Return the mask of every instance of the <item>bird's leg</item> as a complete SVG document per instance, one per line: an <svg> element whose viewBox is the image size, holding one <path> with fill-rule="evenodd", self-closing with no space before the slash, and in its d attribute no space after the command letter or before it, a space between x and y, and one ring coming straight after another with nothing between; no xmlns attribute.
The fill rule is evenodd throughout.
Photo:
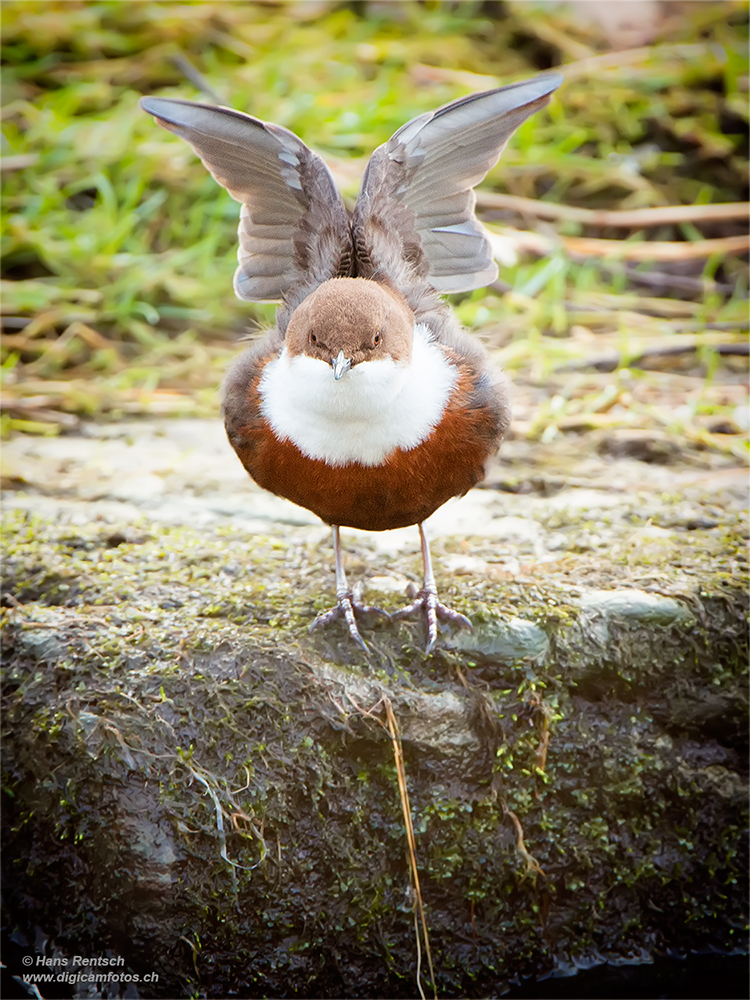
<svg viewBox="0 0 750 1000"><path fill-rule="evenodd" d="M419 527L424 568L424 582L423 587L418 593L415 600L409 605L393 613L391 617L395 619L407 617L420 608L424 609L427 624L428 642L425 651L425 655L430 653L436 641L438 619L450 622L460 627L465 627L473 630L473 626L468 618L462 614L442 604L438 600L429 546L422 524L420 522Z"/></svg>
<svg viewBox="0 0 750 1000"><path fill-rule="evenodd" d="M340 540L340 529L335 524L332 528L335 566L337 606L318 615L308 628L312 631L344 616L351 636L364 651L368 653L368 649L359 632L356 621L355 613L364 614L380 614L389 619L389 614L379 607L363 604L360 599L361 591L356 588L353 590L348 587L344 569Z"/></svg>

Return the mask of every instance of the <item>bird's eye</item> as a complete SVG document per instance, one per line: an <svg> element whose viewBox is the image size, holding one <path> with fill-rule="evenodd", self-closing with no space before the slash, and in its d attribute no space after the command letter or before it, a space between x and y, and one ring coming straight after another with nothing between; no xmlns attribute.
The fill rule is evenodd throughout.
<svg viewBox="0 0 750 1000"><path fill-rule="evenodd" d="M310 338L312 343L315 344L317 343L317 336L313 333L311 333Z"/></svg>
<svg viewBox="0 0 750 1000"><path fill-rule="evenodd" d="M375 335L374 340L374 344L375 346L379 345L379 344L381 340L381 333L379 330Z"/></svg>

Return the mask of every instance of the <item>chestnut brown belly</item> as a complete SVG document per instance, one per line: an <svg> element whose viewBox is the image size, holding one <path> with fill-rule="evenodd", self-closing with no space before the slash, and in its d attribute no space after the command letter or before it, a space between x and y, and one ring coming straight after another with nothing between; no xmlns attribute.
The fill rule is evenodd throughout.
<svg viewBox="0 0 750 1000"><path fill-rule="evenodd" d="M321 460L308 458L290 441L279 441L264 420L245 428L233 443L243 464L258 485L313 512L326 523L375 531L385 530L416 524L424 520L449 499L465 493L483 478L485 461L496 445L491 416L479 409L447 414L425 442L410 451L397 450L380 466L348 465L334 468Z"/></svg>

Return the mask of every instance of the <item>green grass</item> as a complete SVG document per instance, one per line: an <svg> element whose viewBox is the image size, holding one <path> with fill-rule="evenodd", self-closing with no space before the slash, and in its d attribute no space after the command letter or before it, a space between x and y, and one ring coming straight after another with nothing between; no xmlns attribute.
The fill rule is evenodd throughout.
<svg viewBox="0 0 750 1000"><path fill-rule="evenodd" d="M41 432L75 428L78 417L116 418L124 414L218 414L218 382L243 333L273 321L274 307L240 302L232 294L238 206L214 183L188 146L163 130L136 106L144 92L205 100L172 60L187 57L227 104L286 126L327 157L351 200L367 155L407 119L466 93L563 65L568 78L549 106L520 128L484 188L568 205L614 209L744 200L747 193L747 3L722 2L684 4L645 53L612 53L601 33L562 8L476 3L285 3L7 2L3 3L3 154L11 160L3 173L4 429ZM678 411L667 426L695 446L743 454L744 359L719 354L716 346L742 340L747 324L747 263L731 253L682 263L625 265L592 257L574 260L562 247L548 258L524 254L500 272L510 294L487 289L453 299L461 319L484 339L537 408L525 422L530 434L553 436L583 412L609 413L616 426L664 427L663 409ZM485 222L551 234L691 242L745 232L742 222L666 226L639 232L584 229L580 224L485 213ZM695 343L666 370L630 372L646 345L690 335ZM670 271L696 279L693 290L644 286L631 272ZM569 368L606 351L619 351L618 376ZM610 401L601 397L612 383L622 388ZM607 65L585 60L605 54Z"/></svg>

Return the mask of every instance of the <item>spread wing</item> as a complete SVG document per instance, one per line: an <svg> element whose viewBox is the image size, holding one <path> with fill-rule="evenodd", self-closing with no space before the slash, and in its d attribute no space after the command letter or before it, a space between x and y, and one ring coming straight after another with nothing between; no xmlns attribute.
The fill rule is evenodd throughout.
<svg viewBox="0 0 750 1000"><path fill-rule="evenodd" d="M352 256L351 229L344 204L326 163L289 130L230 109L165 98L144 97L139 104L164 127L188 141L216 180L242 205L239 229L238 267L233 284L238 298L256 301L298 300L330 277L350 273Z"/></svg>
<svg viewBox="0 0 750 1000"><path fill-rule="evenodd" d="M473 188L497 161L509 137L524 120L548 103L551 94L563 81L558 73L462 98L438 110L412 119L374 152L368 164L352 222L357 273L365 277L389 276L399 288L417 276L427 280L437 291L454 292L484 287L498 275L489 241L474 214L475 197Z"/></svg>

